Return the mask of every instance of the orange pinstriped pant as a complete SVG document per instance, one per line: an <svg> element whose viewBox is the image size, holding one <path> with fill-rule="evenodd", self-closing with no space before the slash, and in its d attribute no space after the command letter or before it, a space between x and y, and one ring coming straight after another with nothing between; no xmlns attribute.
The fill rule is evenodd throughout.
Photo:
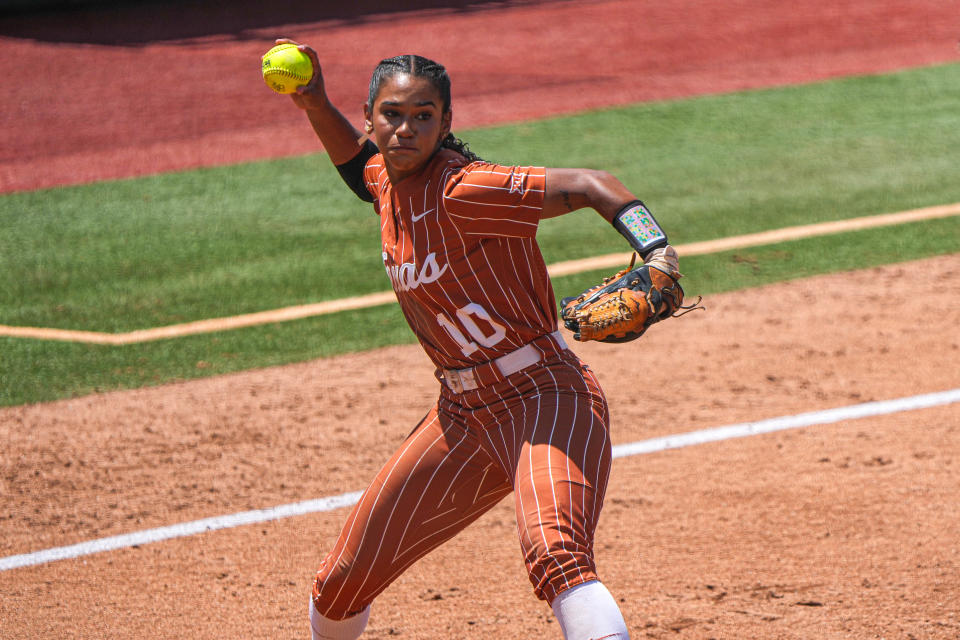
<svg viewBox="0 0 960 640"><path fill-rule="evenodd" d="M561 591L596 577L593 555L593 539L611 466L611 447L608 430L609 416L605 398L592 372L571 351L562 351L491 386L456 394L444 387L436 404L379 472L351 512L335 544L318 571L312 595L319 614L338 621L360 612L410 565L466 527L510 493L514 495L519 537L527 569L537 597L551 602Z"/></svg>

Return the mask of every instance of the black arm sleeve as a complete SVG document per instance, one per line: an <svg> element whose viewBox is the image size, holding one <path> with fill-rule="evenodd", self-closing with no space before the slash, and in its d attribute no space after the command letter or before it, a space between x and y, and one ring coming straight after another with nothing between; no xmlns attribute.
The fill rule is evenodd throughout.
<svg viewBox="0 0 960 640"><path fill-rule="evenodd" d="M379 152L375 144L368 139L360 150L357 155L345 163L336 165L336 167L342 179L359 198L367 202L374 202L374 198L369 192L366 187L363 173L366 164L368 160Z"/></svg>

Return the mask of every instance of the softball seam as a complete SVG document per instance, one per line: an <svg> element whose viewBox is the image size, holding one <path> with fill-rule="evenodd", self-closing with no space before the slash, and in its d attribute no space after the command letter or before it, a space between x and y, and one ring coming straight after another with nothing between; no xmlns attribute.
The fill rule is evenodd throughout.
<svg viewBox="0 0 960 640"><path fill-rule="evenodd" d="M266 78L275 75L279 75L288 78L299 80L308 81L311 77L306 75L297 74L285 69L277 67L274 67L263 73L264 78Z"/></svg>

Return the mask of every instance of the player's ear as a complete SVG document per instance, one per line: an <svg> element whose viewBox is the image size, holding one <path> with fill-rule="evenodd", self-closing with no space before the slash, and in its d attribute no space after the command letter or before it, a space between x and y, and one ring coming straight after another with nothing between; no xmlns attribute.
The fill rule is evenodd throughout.
<svg viewBox="0 0 960 640"><path fill-rule="evenodd" d="M367 103L365 103L363 108L364 118L364 129L365 133L369 134L373 134L373 126L372 119L373 119L371 106Z"/></svg>
<svg viewBox="0 0 960 640"><path fill-rule="evenodd" d="M446 138L451 131L452 127L452 110L448 110L442 117L442 126L440 138L442 140Z"/></svg>

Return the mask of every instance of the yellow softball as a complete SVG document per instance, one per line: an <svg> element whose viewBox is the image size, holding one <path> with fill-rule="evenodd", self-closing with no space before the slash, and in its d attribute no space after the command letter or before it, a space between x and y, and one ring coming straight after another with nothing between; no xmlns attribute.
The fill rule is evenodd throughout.
<svg viewBox="0 0 960 640"><path fill-rule="evenodd" d="M313 76L313 68L309 57L292 44L281 44L270 49L262 58L262 73L265 83L274 91L281 94L287 94L294 93L299 86L307 84Z"/></svg>

